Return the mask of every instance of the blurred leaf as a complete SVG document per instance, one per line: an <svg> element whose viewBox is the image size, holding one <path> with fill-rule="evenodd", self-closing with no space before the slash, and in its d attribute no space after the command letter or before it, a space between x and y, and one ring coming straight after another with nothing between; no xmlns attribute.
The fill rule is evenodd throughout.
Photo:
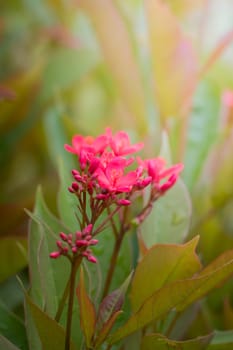
<svg viewBox="0 0 233 350"><path fill-rule="evenodd" d="M27 117L27 112L32 104L36 96L39 83L40 76L42 69L42 63L36 63L38 64L26 71L13 77L4 83L9 89L14 91L15 95L15 99L11 102L5 103L1 103L1 119L0 123L1 127L1 135L4 135L12 129L24 121L25 117Z"/></svg>
<svg viewBox="0 0 233 350"><path fill-rule="evenodd" d="M131 316L131 318L110 337L110 343L116 342L152 322L164 316L171 309L175 308L179 311L183 310L188 306L205 295L213 289L217 287L233 274L233 251L229 251L222 255L193 278L177 281L164 286L147 299L138 311Z"/></svg>
<svg viewBox="0 0 233 350"><path fill-rule="evenodd" d="M229 331L215 331L214 333L214 337L211 342L211 343L207 348L207 350L231 350L233 345L233 331L231 330Z"/></svg>
<svg viewBox="0 0 233 350"><path fill-rule="evenodd" d="M190 277L202 267L195 251L199 238L198 236L191 241L182 245L163 245L159 244L152 247L138 264L133 278L131 292L131 302L133 310L138 310L148 297L163 286L174 281Z"/></svg>
<svg viewBox="0 0 233 350"><path fill-rule="evenodd" d="M7 340L4 336L0 335L0 348L6 350L20 350L20 349Z"/></svg>
<svg viewBox="0 0 233 350"><path fill-rule="evenodd" d="M194 104L194 109L191 117L190 126L188 132L188 139L185 157L185 166L183 174L183 177L188 188L192 190L201 173L203 167L205 163L206 158L211 147L215 142L217 134L219 110L219 99L217 91L209 83L204 83L199 87Z"/></svg>
<svg viewBox="0 0 233 350"><path fill-rule="evenodd" d="M148 24L154 78L155 86L155 94L161 116L163 120L168 117L173 116L178 116L183 108L188 107L190 102L197 78L197 60L190 40L185 37L180 28L177 20L170 10L169 7L160 0L144 0L145 7Z"/></svg>
<svg viewBox="0 0 233 350"><path fill-rule="evenodd" d="M21 249L20 244L23 248L24 246L25 252L27 248L27 240L24 238L12 237L8 237L10 238L1 238L0 241L0 264L1 268L0 273L0 282L4 280L10 276L16 273L20 270L27 265L27 258L26 256Z"/></svg>
<svg viewBox="0 0 233 350"><path fill-rule="evenodd" d="M58 193L57 198L57 203L58 207L59 215L64 224L71 232L75 232L79 228L77 218L74 216L77 211L77 202L76 197L71 194L68 189L72 182L71 170L76 167L77 167L77 163L74 161L74 157L70 154L64 149L64 144L69 142L68 141L65 131L64 119L61 118L59 111L53 108L48 111L46 115L45 122L45 131L47 135L48 140L48 147L50 154L52 160L54 164L59 170L59 174L60 184Z"/></svg>
<svg viewBox="0 0 233 350"><path fill-rule="evenodd" d="M226 329L233 329L233 309L231 305L230 301L227 297L224 301L224 325Z"/></svg>
<svg viewBox="0 0 233 350"><path fill-rule="evenodd" d="M205 0L194 0L196 1L190 0L165 0L164 2L168 3L174 13L178 15L184 15L188 12L193 10L198 7L199 7L205 3Z"/></svg>
<svg viewBox="0 0 233 350"><path fill-rule="evenodd" d="M28 219L23 209L23 208L32 206L31 205L32 200L25 195L23 199L20 199L15 197L14 200L5 202L6 196L9 196L9 192L6 190L7 193L4 197L4 184L2 184L1 193L2 197L0 197L0 210L1 214L0 231L3 236L2 237L8 236L13 236L14 239L25 237L26 235ZM9 185L9 181L12 187L12 179L9 179L10 175L8 171L9 169L7 165L4 170L7 172L7 176L9 176L6 180ZM17 178L19 178L19 171L17 174ZM15 190L13 189L11 193ZM8 164L9 166L9 161Z"/></svg>
<svg viewBox="0 0 233 350"><path fill-rule="evenodd" d="M42 102L47 102L53 98L57 98L61 92L73 85L77 81L78 81L88 73L92 69L93 69L98 61L98 59L94 53L82 50L76 50L60 48L57 48L49 57L48 63L43 73L43 84L41 93L40 98Z"/></svg>
<svg viewBox="0 0 233 350"><path fill-rule="evenodd" d="M24 323L16 316L11 312L6 309L0 301L0 333L14 344L18 346L21 350L28 350L26 333ZM1 349L5 349L5 347L0 347ZM0 339L0 343L1 345L1 341Z"/></svg>
<svg viewBox="0 0 233 350"><path fill-rule="evenodd" d="M154 204L152 211L143 223L142 226L142 237L145 243L148 248L157 243L182 243L188 231L191 217L191 201L186 187L182 180L178 180L174 187L170 190Z"/></svg>
<svg viewBox="0 0 233 350"><path fill-rule="evenodd" d="M5 86L0 85L0 103L3 100L7 100L9 101L14 100L16 96L14 91L13 90L8 88Z"/></svg>
<svg viewBox="0 0 233 350"><path fill-rule="evenodd" d="M233 31L230 31L222 37L220 41L218 42L217 46L210 55L199 73L199 74L202 78L206 73L212 66L220 57L223 53L229 46L232 43L233 39Z"/></svg>
<svg viewBox="0 0 233 350"><path fill-rule="evenodd" d="M51 160L56 168L60 163L62 158L67 172L71 171L76 164L73 157L64 149L64 144L69 143L69 140L67 136L66 129L65 118L61 117L63 113L59 109L53 106L46 111L44 121L44 130L46 135L47 141L47 145Z"/></svg>
<svg viewBox="0 0 233 350"><path fill-rule="evenodd" d="M80 321L81 327L85 337L86 342L86 346L91 349L92 339L95 331L96 315L94 306L89 297L86 291L84 277L83 269L81 269L80 274L79 283L77 289L77 295L79 303L80 311Z"/></svg>
<svg viewBox="0 0 233 350"><path fill-rule="evenodd" d="M141 350L153 350L158 348L160 350L178 349L181 350L202 350L206 349L208 344L210 343L211 339L213 336L213 334L208 335L189 340L183 341L179 341L171 340L167 338L160 334L149 334L142 339L142 345Z"/></svg>
<svg viewBox="0 0 233 350"><path fill-rule="evenodd" d="M145 133L146 127L145 119L146 111L141 79L136 61L134 55L131 42L125 24L116 7L113 0L99 0L95 1L89 0L81 0L78 3L91 19L104 56L118 87L119 93L126 105L130 113L137 130L143 134ZM111 28L111 35L109 35L109 28Z"/></svg>
<svg viewBox="0 0 233 350"><path fill-rule="evenodd" d="M59 324L40 309L37 305L32 302L31 298L27 295L25 295L27 303L29 307L37 329L43 346L43 350L49 350L53 349L60 350L64 350L65 338L65 331ZM71 343L70 350L74 350L77 348Z"/></svg>

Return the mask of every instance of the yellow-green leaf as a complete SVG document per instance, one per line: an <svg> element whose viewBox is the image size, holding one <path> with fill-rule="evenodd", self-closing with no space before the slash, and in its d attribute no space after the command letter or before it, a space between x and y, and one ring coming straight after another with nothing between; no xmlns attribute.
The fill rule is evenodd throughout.
<svg viewBox="0 0 233 350"><path fill-rule="evenodd" d="M93 336L95 331L96 315L94 306L89 297L86 290L85 285L83 269L81 268L80 272L80 276L79 283L77 289L77 295L79 303L80 309L80 319L81 327L85 337L87 348L91 347L92 341Z"/></svg>
<svg viewBox="0 0 233 350"><path fill-rule="evenodd" d="M144 327L151 322L164 316L169 311L175 308L179 311L183 310L188 306L205 295L213 289L217 287L233 274L233 249L223 254L211 264L201 271L201 273L192 278L173 282L163 287L157 291L150 297L146 301L136 313L132 315L125 325L118 329L110 338L110 342L113 343Z"/></svg>
<svg viewBox="0 0 233 350"><path fill-rule="evenodd" d="M190 277L201 268L200 262L195 252L199 237L197 235L194 239L187 243L182 245L170 244L158 244L152 247L146 254L138 265L132 282L131 297L131 301L133 310L138 310L140 306L144 303L146 299L163 286L174 281Z"/></svg>
<svg viewBox="0 0 233 350"><path fill-rule="evenodd" d="M28 305L37 329L42 345L43 350L49 350L53 349L60 350L64 350L65 340L65 331L62 326L58 324L55 320L50 317L40 309L37 305L33 303L30 297L26 294L26 302ZM77 350L72 342L71 344L70 350Z"/></svg>

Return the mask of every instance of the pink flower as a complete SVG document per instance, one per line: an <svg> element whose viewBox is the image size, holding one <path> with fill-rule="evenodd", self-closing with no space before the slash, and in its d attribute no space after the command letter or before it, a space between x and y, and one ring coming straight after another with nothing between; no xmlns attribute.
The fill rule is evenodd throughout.
<svg viewBox="0 0 233 350"><path fill-rule="evenodd" d="M91 162L92 159L95 155L102 154L105 148L107 147L108 143L108 137L105 135L101 135L95 138L94 138L90 136L84 137L81 135L75 135L72 139L72 146L65 144L64 147L68 152L75 154L78 156L81 168L82 169L86 168L87 163Z"/></svg>
<svg viewBox="0 0 233 350"><path fill-rule="evenodd" d="M106 169L99 168L97 172L97 178L99 186L104 190L114 193L130 192L132 188L136 183L137 179L137 175L136 171L131 171L124 176L124 170L127 165L127 162L120 158L115 158L107 164Z"/></svg>
<svg viewBox="0 0 233 350"><path fill-rule="evenodd" d="M176 164L166 169L165 165L166 165L165 159L157 157L159 158L155 158L143 161L142 162L150 177L151 177L151 181L154 186L163 193L174 185L176 182L180 173L183 169L183 164L181 163ZM159 183L163 180L165 179L167 178L169 179L162 184Z"/></svg>
<svg viewBox="0 0 233 350"><path fill-rule="evenodd" d="M129 137L127 133L123 131L120 131L114 136L111 135L111 131L112 130L108 129L107 132L110 137L110 146L116 156L121 156L130 154L138 151L142 149L144 145L143 143L139 143L132 145L130 143Z"/></svg>

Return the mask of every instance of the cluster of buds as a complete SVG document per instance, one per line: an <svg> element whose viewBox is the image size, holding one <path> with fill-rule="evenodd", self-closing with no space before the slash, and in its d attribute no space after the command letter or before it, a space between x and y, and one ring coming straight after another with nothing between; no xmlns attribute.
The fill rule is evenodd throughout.
<svg viewBox="0 0 233 350"><path fill-rule="evenodd" d="M78 256L84 257L89 261L93 263L97 262L96 258L92 255L92 251L89 247L97 244L99 240L93 238L92 233L91 235L92 229L92 224L87 225L82 231L78 231L74 234L66 234L61 231L59 235L61 239L56 242L59 251L55 251L50 253L50 257L55 259L62 255L67 256L70 258Z"/></svg>

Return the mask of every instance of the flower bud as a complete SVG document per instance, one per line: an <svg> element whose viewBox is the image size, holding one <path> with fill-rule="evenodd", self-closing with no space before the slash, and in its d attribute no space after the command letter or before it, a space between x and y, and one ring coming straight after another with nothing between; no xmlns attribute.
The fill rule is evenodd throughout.
<svg viewBox="0 0 233 350"><path fill-rule="evenodd" d="M50 252L50 257L54 259L58 258L61 254L60 252L56 251L51 253Z"/></svg>

